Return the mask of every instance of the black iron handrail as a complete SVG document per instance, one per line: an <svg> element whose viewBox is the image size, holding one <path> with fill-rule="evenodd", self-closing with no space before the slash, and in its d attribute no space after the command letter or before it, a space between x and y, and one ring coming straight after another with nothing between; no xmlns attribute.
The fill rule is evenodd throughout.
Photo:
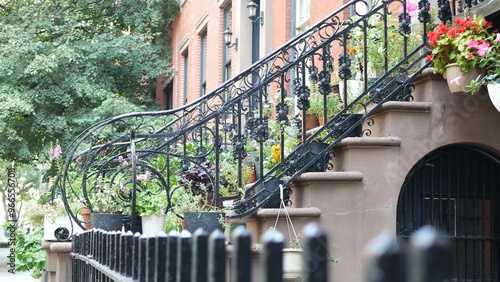
<svg viewBox="0 0 500 282"><path fill-rule="evenodd" d="M305 171L325 171L334 157L330 152L333 147L369 119L369 115L389 99L411 100L412 79L431 63L425 61L426 31L433 19L429 12L430 5L427 0L419 1L418 21L421 29L412 31L410 11L406 1L381 1L368 5L366 1L356 0L344 5L323 20L208 94L185 106L173 110L127 114L102 121L83 132L71 146L66 158L59 184L68 212L81 224L70 207L70 202L78 198L94 211L98 210L98 193L113 191L112 201L128 205L135 202L135 191L151 190L157 193L164 193L169 203L166 212L172 211L172 199L174 192L186 187L196 194L204 190L203 195L209 194L212 206L220 207L222 200L232 199L237 201L231 208L230 218L244 217L271 203L282 190L286 198L290 193L290 184ZM323 113L327 113L327 98L335 94L344 106L338 112L313 132L306 132L305 117L310 105L312 92L323 99ZM249 183L245 177L249 155L253 155L257 177ZM378 61L371 57L368 48L378 43L381 49ZM396 39L402 55L395 60L390 52ZM338 84L345 86L340 93L334 94L332 76L338 76ZM301 141L288 149L289 129ZM269 142L274 142L274 165L270 161L270 156L264 152L269 149ZM238 194L231 196L220 195L223 189L238 189ZM360 89L351 91L348 87L353 80ZM359 45L355 45L355 34L360 35ZM396 17L398 26L397 30L391 29ZM354 120L355 116L345 114L359 112L358 120ZM377 62L380 66L377 73L372 68ZM379 78L369 81L372 74L377 74ZM378 31L378 38L367 38ZM194 172L203 176L193 180ZM369 129L365 129L363 135L370 135Z"/></svg>

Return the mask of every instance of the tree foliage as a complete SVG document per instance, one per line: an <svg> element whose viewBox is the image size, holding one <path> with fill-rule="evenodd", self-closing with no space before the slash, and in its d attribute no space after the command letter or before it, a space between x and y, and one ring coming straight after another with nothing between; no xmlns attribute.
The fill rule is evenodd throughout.
<svg viewBox="0 0 500 282"><path fill-rule="evenodd" d="M168 27L178 9L178 0L83 0L0 0L0 159L29 162L37 158L52 144L59 141L63 147L88 126L103 119L129 112L155 108L154 94L157 77L162 74L168 76L172 71L170 64L171 53L168 48Z"/></svg>

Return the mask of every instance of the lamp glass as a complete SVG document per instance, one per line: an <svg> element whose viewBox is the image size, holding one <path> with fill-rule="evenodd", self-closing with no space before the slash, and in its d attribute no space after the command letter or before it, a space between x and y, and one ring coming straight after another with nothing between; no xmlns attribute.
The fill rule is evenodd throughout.
<svg viewBox="0 0 500 282"><path fill-rule="evenodd" d="M248 12L249 14L249 18L252 20L254 20L256 17L258 5L253 1L250 1L247 5Z"/></svg>
<svg viewBox="0 0 500 282"><path fill-rule="evenodd" d="M232 33L229 28L228 26L224 31L223 34L223 39L225 44L229 46L231 43L232 37Z"/></svg>

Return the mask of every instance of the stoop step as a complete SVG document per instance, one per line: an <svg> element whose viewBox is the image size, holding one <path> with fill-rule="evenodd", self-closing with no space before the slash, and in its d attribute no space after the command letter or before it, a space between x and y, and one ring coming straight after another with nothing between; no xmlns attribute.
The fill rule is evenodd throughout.
<svg viewBox="0 0 500 282"><path fill-rule="evenodd" d="M311 172L302 174L297 180L295 180L291 188L292 192L290 199L292 202L292 207L304 208L312 206L327 207L332 204L331 197L332 189L347 189L359 185L363 178L363 174L359 172L340 172L329 171L325 172Z"/></svg>
<svg viewBox="0 0 500 282"><path fill-rule="evenodd" d="M390 101L385 103L373 113L370 117L373 121L373 126L364 126L364 129L370 130L371 136L376 137L398 136L403 137L410 137L420 136L421 134L422 125L431 123L431 114L432 102L404 102Z"/></svg>
<svg viewBox="0 0 500 282"><path fill-rule="evenodd" d="M374 169L379 162L390 160L393 158L397 158L399 147L401 144L401 138L392 136L387 137L362 137L346 138L339 143L333 150L335 157L333 161L333 171L369 171Z"/></svg>

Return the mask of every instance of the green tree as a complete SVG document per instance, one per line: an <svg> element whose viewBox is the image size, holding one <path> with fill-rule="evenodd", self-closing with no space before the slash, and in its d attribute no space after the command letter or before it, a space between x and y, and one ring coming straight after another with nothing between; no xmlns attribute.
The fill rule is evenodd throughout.
<svg viewBox="0 0 500 282"><path fill-rule="evenodd" d="M41 157L43 151L47 151L49 146L59 141L63 148L87 127L103 119L125 113L157 109L154 97L156 78L162 75L168 76L172 71L170 64L171 53L168 47L168 27L178 10L178 0L117 0L53 0L49 1L31 0L0 0L0 159L28 162Z"/></svg>

